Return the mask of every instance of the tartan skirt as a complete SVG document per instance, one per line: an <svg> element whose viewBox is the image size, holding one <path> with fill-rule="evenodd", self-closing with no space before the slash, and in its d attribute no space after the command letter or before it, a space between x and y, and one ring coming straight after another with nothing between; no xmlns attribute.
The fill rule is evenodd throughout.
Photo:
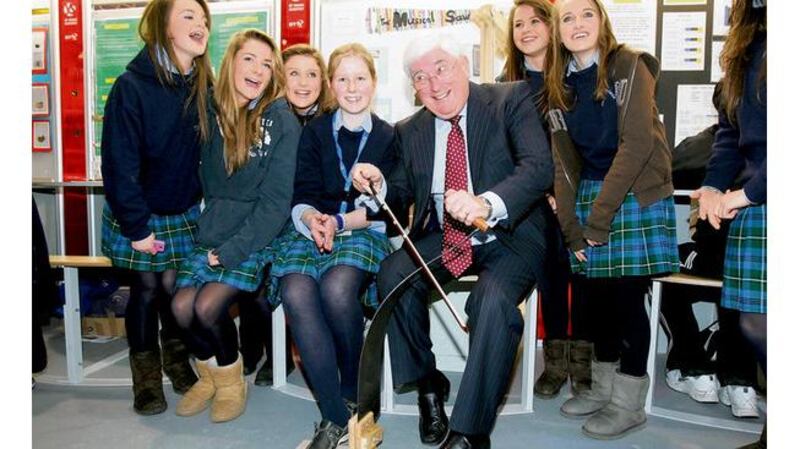
<svg viewBox="0 0 800 449"><path fill-rule="evenodd" d="M156 239L165 241L165 250L155 255L148 254L134 250L131 246L131 240L123 236L120 230L120 226L113 216L107 203L103 209L102 218L101 249L103 254L111 259L113 266L134 271L161 272L171 269L178 269L182 262L192 251L195 245L197 222L200 212L199 205L195 205L182 214L164 216L152 214L148 224Z"/></svg>
<svg viewBox="0 0 800 449"><path fill-rule="evenodd" d="M751 313L767 313L767 244L766 205L748 207L741 209L730 225L727 241L723 275L723 282L721 306L728 308Z"/></svg>
<svg viewBox="0 0 800 449"><path fill-rule="evenodd" d="M572 272L584 274L590 278L604 278L628 276L650 276L667 273L677 273L679 269L679 262L674 201L672 197L660 200L644 208L640 207L633 193L629 192L612 221L608 241L605 245L586 248L587 262L579 262L573 253L570 254ZM581 180L576 200L576 212L581 225L585 225L594 202L600 192L603 182L598 180Z"/></svg>
<svg viewBox="0 0 800 449"><path fill-rule="evenodd" d="M249 258L233 269L220 266L211 267L208 263L207 253L213 248L201 246L197 246L190 255L181 265L178 271L176 282L176 289L188 287L199 287L206 283L213 282L223 283L244 291L252 292L258 289L264 279L264 269L272 260L274 251L271 247L267 247L257 252L250 254Z"/></svg>
<svg viewBox="0 0 800 449"><path fill-rule="evenodd" d="M394 250L385 234L368 229L356 230L350 235L337 235L334 239L332 252L323 254L317 248L314 242L296 231L290 221L277 239L275 256L270 272L270 287L267 298L273 308L278 306L281 302L279 284L280 278L289 274L305 274L318 281L329 269L339 265L351 266L373 274L378 272L382 260ZM365 305L376 309L379 304L377 287L373 276L360 300Z"/></svg>

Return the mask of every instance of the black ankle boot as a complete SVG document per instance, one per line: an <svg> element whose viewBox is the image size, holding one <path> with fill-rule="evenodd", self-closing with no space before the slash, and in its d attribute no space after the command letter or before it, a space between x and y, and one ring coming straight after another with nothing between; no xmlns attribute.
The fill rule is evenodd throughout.
<svg viewBox="0 0 800 449"><path fill-rule="evenodd" d="M420 414L419 421L419 428L421 443L429 445L436 445L442 442L447 435L449 425L449 421L444 408L444 403L449 399L450 382L441 372L437 370L429 377L419 382L419 388L418 405Z"/></svg>
<svg viewBox="0 0 800 449"><path fill-rule="evenodd" d="M161 413L166 410L167 406L162 387L162 373L161 361L159 351L146 351L144 352L130 353L129 358L133 381L134 403L133 405L135 412L141 415L153 415Z"/></svg>
<svg viewBox="0 0 800 449"><path fill-rule="evenodd" d="M176 338L165 337L162 331L160 335L161 339L163 370L172 383L173 390L178 394L182 395L190 389L198 379L189 362L190 353L185 345L180 339Z"/></svg>

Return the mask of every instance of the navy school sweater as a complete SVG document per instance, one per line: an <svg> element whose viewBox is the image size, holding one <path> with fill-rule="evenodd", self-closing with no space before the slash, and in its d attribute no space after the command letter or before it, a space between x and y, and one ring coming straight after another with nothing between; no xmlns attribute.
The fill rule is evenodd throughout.
<svg viewBox="0 0 800 449"><path fill-rule="evenodd" d="M736 113L737 122L733 123L723 114L719 114L719 129L716 134L711 158L703 185L715 187L723 192L732 187L737 176L744 169L746 173L752 173L745 182L744 187L745 194L750 201L759 204L767 201L767 93L766 80L760 81L760 72L766 45L766 33L758 33L748 48L749 62L744 82L744 92Z"/></svg>
<svg viewBox="0 0 800 449"><path fill-rule="evenodd" d="M108 97L105 108L102 138L102 171L106 200L125 237L135 241L146 237L152 232L147 224L151 214L170 215L183 213L200 200L201 192L198 170L200 151L200 141L197 111L193 101L187 108L186 101L190 93L192 79L174 75L175 86L164 86L158 80L146 47L128 64L125 72L117 78Z"/></svg>
<svg viewBox="0 0 800 449"><path fill-rule="evenodd" d="M348 193L344 192L345 181L341 174L335 144L333 140L332 122L334 111L320 115L303 128L297 154L297 165L292 205L307 204L326 215L339 213L341 201L348 201L348 211L353 210L353 202L361 194L353 187ZM396 162L395 152L392 147L394 140L394 127L372 113L372 131L369 136L359 162L371 163L380 169L382 173L389 173ZM346 162L354 160L361 134L348 132L341 128L339 136Z"/></svg>
<svg viewBox="0 0 800 449"><path fill-rule="evenodd" d="M616 101L607 93L603 101L595 101L594 96L597 80L597 64L593 65L587 68L573 73L566 77L566 83L574 101L573 107L569 111L565 111L564 116L569 134L572 139L576 149L580 154L583 160L581 179L598 180L603 180L610 168L616 155L619 142L618 133L618 109Z"/></svg>

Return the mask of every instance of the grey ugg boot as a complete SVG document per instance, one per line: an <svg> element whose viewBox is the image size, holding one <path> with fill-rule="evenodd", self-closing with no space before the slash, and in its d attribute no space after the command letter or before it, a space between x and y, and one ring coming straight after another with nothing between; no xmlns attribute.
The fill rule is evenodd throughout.
<svg viewBox="0 0 800 449"><path fill-rule="evenodd" d="M608 405L588 419L582 428L584 434L597 439L614 439L622 437L645 426L647 418L644 409L645 401L649 383L649 376L635 377L617 372L614 376L611 400Z"/></svg>
<svg viewBox="0 0 800 449"><path fill-rule="evenodd" d="M592 386L590 390L583 392L568 400L562 405L560 410L562 415L571 418L582 418L592 414L601 409L609 403L611 399L614 374L619 367L619 362L599 362L593 359L591 363L592 371Z"/></svg>

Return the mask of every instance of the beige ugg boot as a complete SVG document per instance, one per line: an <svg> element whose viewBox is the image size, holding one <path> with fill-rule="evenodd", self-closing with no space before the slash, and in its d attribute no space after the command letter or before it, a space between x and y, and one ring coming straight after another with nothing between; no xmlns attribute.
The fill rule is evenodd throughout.
<svg viewBox="0 0 800 449"><path fill-rule="evenodd" d="M593 438L602 439L614 439L622 437L645 426L647 419L644 409L645 401L649 384L649 376L635 377L618 372L614 374L611 401L602 409L588 419L582 428L583 433Z"/></svg>
<svg viewBox="0 0 800 449"><path fill-rule="evenodd" d="M580 418L585 417L594 413L606 406L611 400L613 378L616 371L619 367L619 362L599 362L592 359L591 368L592 385L590 390L583 392L568 400L563 404L560 410L562 415L571 418Z"/></svg>
<svg viewBox="0 0 800 449"><path fill-rule="evenodd" d="M186 417L195 415L206 409L209 405L209 401L214 397L216 389L209 368L209 364L214 360L213 356L210 360L196 360L196 367L200 378L195 382L183 396L178 403L176 409L176 415Z"/></svg>
<svg viewBox="0 0 800 449"><path fill-rule="evenodd" d="M223 422L233 420L242 414L245 408L247 391L247 385L243 373L243 361L240 353L234 364L219 367L215 359L207 366L209 367L216 391L211 404L211 420L214 422Z"/></svg>

